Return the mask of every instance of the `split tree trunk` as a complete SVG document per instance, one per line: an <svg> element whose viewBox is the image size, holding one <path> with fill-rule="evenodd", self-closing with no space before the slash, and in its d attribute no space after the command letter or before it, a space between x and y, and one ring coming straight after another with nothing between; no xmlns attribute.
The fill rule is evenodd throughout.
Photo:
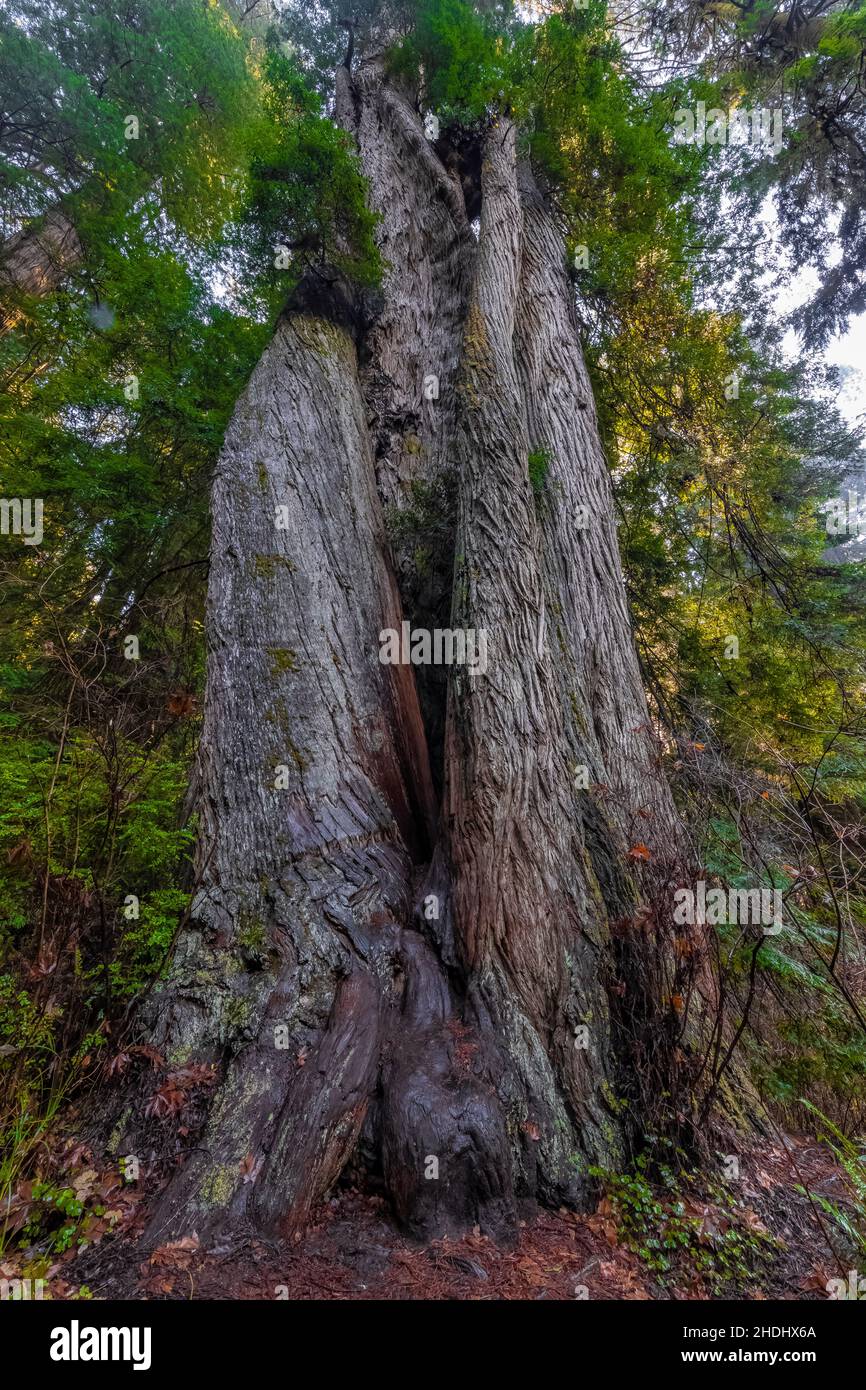
<svg viewBox="0 0 866 1390"><path fill-rule="evenodd" d="M519 163L515 126L503 116L483 139L480 236L473 236L458 152L427 142L411 90L392 85L375 55L338 79L338 117L357 139L388 266L379 316L356 343L344 283L324 270L295 295L235 412L214 482L207 691L200 763L199 893L166 982L149 1005L149 1034L172 1063L214 1062L221 1078L202 1136L157 1205L148 1238L213 1232L247 1217L270 1231L296 1228L353 1156L379 1176L404 1227L422 1237L478 1226L499 1237L513 1229L522 1197L580 1205L591 1198L590 1164L615 1162L621 1151L618 1038L608 996L623 988L611 933L640 901L629 850L637 837L660 859L678 853L679 828L654 747L624 596L610 492L557 223L528 165ZM451 610L453 628L485 629L490 643L487 673L424 671L379 662L381 629L433 625ZM439 501L450 533L421 576L402 524L390 546L383 518L411 519L420 492ZM528 453L542 448L550 460L540 497L529 480Z"/></svg>

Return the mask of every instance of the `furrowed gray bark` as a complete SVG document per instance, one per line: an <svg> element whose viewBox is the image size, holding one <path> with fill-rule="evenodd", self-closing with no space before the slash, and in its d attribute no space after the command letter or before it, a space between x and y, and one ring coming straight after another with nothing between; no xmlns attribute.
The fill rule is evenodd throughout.
<svg viewBox="0 0 866 1390"><path fill-rule="evenodd" d="M249 1153L259 1162L266 1147L275 1179L287 1146L298 1145L304 1157L295 1187L283 1175L282 1212L304 1208L335 1175L364 1118L380 1027L370 971L381 967L379 944L405 915L412 866L405 840L430 833L429 778L412 687L378 662L372 636L399 612L387 567L353 344L346 331L322 319L291 315L284 319L235 412L214 484L206 715L200 755L200 890L192 925L179 946L170 981L157 998L154 1039L173 1061L229 1059L204 1142L168 1193L169 1224L207 1226L210 1211L244 1210L252 1198L270 1215L266 1171L260 1183L242 1182L241 1164ZM289 1047L277 1050L274 1029L287 1024ZM366 1027L345 1028L354 1007ZM319 1083L315 1106L309 1110L310 1077Z"/></svg>
<svg viewBox="0 0 866 1390"><path fill-rule="evenodd" d="M443 821L453 882L454 933L471 980L471 995L481 1025L502 1038L511 1066L510 1086L522 1099L523 1127L515 1136L518 1165L552 1201L580 1194L580 1161L610 1153L613 1127L605 1097L610 1041L602 977L606 938L605 913L584 845L558 682L541 557L541 539L527 464L528 440L515 356L515 332L521 273L522 219L518 189L515 126L505 118L492 129L485 144L479 253L466 326L460 379L459 506L455 568L454 627L487 631L490 650L486 675L456 671L451 684L446 743L446 786Z"/></svg>
<svg viewBox="0 0 866 1390"><path fill-rule="evenodd" d="M385 263L382 309L368 337L368 364L361 373L374 441L379 490L385 507L409 505L412 482L431 483L450 462L456 414L455 381L475 247L459 177L448 172L424 132L411 89L386 80L383 58L374 56L362 62L351 80L344 68L338 75L337 118L356 138L363 171L369 183L370 204L380 215L379 243Z"/></svg>
<svg viewBox="0 0 866 1390"><path fill-rule="evenodd" d="M338 1177L368 1118L406 1224L446 1229L451 1215L498 1230L511 1218L504 1140L487 1100L482 1058L462 1073L451 1061L459 1042L448 987L410 923L413 863L428 857L434 810L422 727L410 670L378 661L378 631L401 624L399 597L387 561L354 344L343 327L293 312L281 324L235 412L214 485L214 529L208 615L210 646L201 766L199 895L168 980L152 1003L151 1039L176 1067L191 1060L217 1063L224 1073L203 1137L153 1215L150 1240L193 1229L201 1234L247 1216L269 1229L292 1229ZM424 1182L425 1157L448 1153L453 1163L442 1185Z"/></svg>
<svg viewBox="0 0 866 1390"><path fill-rule="evenodd" d="M594 399L580 344L573 291L566 268L564 240L527 161L520 168L523 243L516 334L516 355L529 447L544 451L548 460L539 508L546 582L552 605L558 666L566 679L566 701L573 714L579 762L588 766L591 783L599 786L606 818L615 825L622 848L645 842L656 858L682 854L681 829L669 788L661 772L658 743L651 725L626 603L611 482L600 442Z"/></svg>
<svg viewBox="0 0 866 1390"><path fill-rule="evenodd" d="M348 287L324 268L300 286L236 409L214 482L205 721L200 754L198 894L167 978L150 1003L145 1027L172 1067L210 1061L220 1078L202 1135L156 1206L147 1239L218 1231L244 1221L283 1231L298 1227L353 1159L382 1181L403 1228L423 1238L477 1226L499 1237L514 1231L521 1197L583 1205L591 1198L588 1164L614 1162L621 1151L617 1033L608 997L622 959L613 929L641 900L628 849L639 838L660 858L678 838L676 816L658 767L623 591L611 497L556 221L518 152L515 126L504 116L486 132L480 191L448 140L427 141L411 89L390 81L379 55L338 76L337 119L356 137L387 267L377 315L356 343ZM487 671L382 665L380 632L399 628L405 614L415 626L484 630L489 640ZM528 455L542 448L550 461L542 490L532 485ZM437 527L426 574L416 560L428 526ZM480 195L480 238L472 236L467 203ZM400 522L389 543L384 518Z"/></svg>
<svg viewBox="0 0 866 1390"><path fill-rule="evenodd" d="M416 107L417 94L408 83L387 80L383 55L373 50L351 77L344 67L338 72L336 120L355 137L372 207L380 216L378 240L385 266L381 310L367 338L361 376L375 455L377 480L389 524L395 567L407 621L429 630L448 626L453 565L453 475L456 420L456 377L476 244L470 228L459 172L447 167L428 138ZM429 665L416 672L436 789L441 781L446 686L443 668Z"/></svg>
<svg viewBox="0 0 866 1390"><path fill-rule="evenodd" d="M601 445L592 390L583 357L563 238L555 215L528 161L519 168L523 242L514 349L530 449L544 452L546 471L537 504L551 635L571 756L583 782L578 801L585 844L607 913L616 930L606 960L617 1022L618 1046L630 1074L623 1078L636 1112L651 1113L660 1093L687 1093L690 1075L705 1052L719 1009L710 933L697 926L672 929L671 890L694 872L691 851L662 770L660 748L650 719L626 603L611 484Z"/></svg>

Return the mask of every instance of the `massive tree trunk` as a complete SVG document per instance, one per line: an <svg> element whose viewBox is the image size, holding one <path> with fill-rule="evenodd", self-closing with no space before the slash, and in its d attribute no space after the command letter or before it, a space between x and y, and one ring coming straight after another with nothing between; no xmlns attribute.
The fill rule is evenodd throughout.
<svg viewBox="0 0 866 1390"><path fill-rule="evenodd" d="M512 1230L522 1198L579 1204L591 1198L590 1164L613 1162L622 1151L623 993L622 922L638 911L637 839L658 864L680 855L678 821L659 768L623 592L611 496L557 222L504 114L471 150L427 141L413 91L391 81L375 53L338 80L337 116L357 140L388 268L375 317L361 315L350 286L324 268L300 285L234 413L214 483L207 691L201 754L198 894L167 979L148 1005L147 1030L173 1066L212 1062L220 1077L203 1132L154 1211L149 1238L215 1230L246 1217L270 1231L295 1228L351 1161L378 1176L405 1228L424 1237L476 1225L497 1236ZM381 630L448 625L487 634L487 670L382 664ZM658 1000L659 1051L676 1047L668 1000ZM549 463L543 489L532 486L528 455L542 449ZM654 1003L642 998L640 1013L652 1027ZM419 568L416 551L426 538L429 563Z"/></svg>

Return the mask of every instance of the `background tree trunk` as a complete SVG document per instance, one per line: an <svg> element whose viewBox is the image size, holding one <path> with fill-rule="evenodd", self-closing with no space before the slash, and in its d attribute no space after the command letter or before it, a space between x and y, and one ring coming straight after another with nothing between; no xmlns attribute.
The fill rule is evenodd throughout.
<svg viewBox="0 0 866 1390"><path fill-rule="evenodd" d="M36 227L27 227L10 238L0 249L0 288L3 292L4 303L0 304L0 332L7 332L18 318L17 300L19 296L43 296L56 289L70 269L79 264L83 255L81 243L73 223L61 208L49 212Z"/></svg>

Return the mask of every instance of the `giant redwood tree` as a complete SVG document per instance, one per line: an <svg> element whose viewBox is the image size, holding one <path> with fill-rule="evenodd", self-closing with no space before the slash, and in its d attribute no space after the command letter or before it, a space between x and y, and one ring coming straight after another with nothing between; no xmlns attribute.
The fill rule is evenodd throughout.
<svg viewBox="0 0 866 1390"><path fill-rule="evenodd" d="M264 1289L264 1248L328 1257L369 1231L393 1246L378 1209L424 1245L471 1232L508 1242L538 1204L568 1214L607 1198L619 1244L637 1250L657 1294L852 1291L864 1085L864 576L828 538L857 531L862 453L825 394L833 374L812 352L860 302L862 0L729 6L549 0L0 0L0 1150L0 1292L45 1272L53 1297L120 1290L172 1297L171 1267L190 1267L175 1296L223 1293L222 1255L248 1252ZM816 296L786 320L806 333L799 361L784 362L775 254L754 216L770 199L781 241L820 273ZM565 1291L577 1221L547 1220L519 1234L520 1252L555 1249ZM487 1247L490 1290L512 1296L514 1256ZM827 1134L851 1185L824 1168L797 1130ZM812 1244L814 1219L845 1277L829 1280Z"/></svg>
<svg viewBox="0 0 866 1390"><path fill-rule="evenodd" d="M213 482L206 705L197 776L197 893L166 978L143 1010L148 1039L176 1067L213 1064L217 1077L202 1134L156 1205L151 1235L206 1234L246 1217L267 1230L293 1230L349 1164L376 1172L405 1228L423 1236L472 1227L507 1235L522 1198L578 1205L589 1197L591 1166L616 1160L650 1090L634 1081L641 1066L658 1087L694 1053L681 1014L686 974L709 996L699 946L676 957L651 925L646 865L656 886L686 863L682 832L662 774L625 601L612 493L582 349L556 169L538 155L527 112L499 74L475 111L431 121L426 107L435 70L403 9L383 5L349 28L349 55L336 73L335 118L357 151L384 271L378 291L359 288L335 255L309 259L234 413ZM381 660L387 630L483 632L487 663L441 667ZM566 53L586 25L585 13L562 5L557 36ZM462 6L472 40L502 47L492 19ZM523 48L531 77L543 76L543 34Z"/></svg>
<svg viewBox="0 0 866 1390"><path fill-rule="evenodd" d="M407 1231L425 1237L472 1228L507 1237L525 1199L577 1207L592 1200L595 1168L615 1167L642 1129L705 1118L731 1054L711 951L699 928L671 927L670 891L690 874L692 853L667 783L626 602L612 486L583 340L605 288L585 268L619 244L618 313L665 295L683 255L676 209L698 166L693 152L673 149L653 97L635 98L601 4L548 3L534 17L503 2L365 0L352 8L283 6L288 33L257 31L239 59L238 6L207 7L208 34L225 48L226 89L211 93L199 70L193 9L178 2L193 35L186 47L196 98L161 108L169 43L135 10L132 58L110 24L96 26L106 50L79 123L98 132L80 165L68 166L47 93L35 186L56 165L56 201L26 203L0 263L14 328L70 274L100 289L93 230L107 206L121 223L174 192L180 211L148 212L140 249L168 214L191 237L189 205L207 189L215 222L232 206L238 278L257 260L286 286L272 336L237 402L212 480L205 714L191 793L197 831L194 895L164 974L134 1014L139 1045L200 1099L198 1117L150 1215L149 1240L218 1232L244 1221L269 1231L295 1231L344 1171L373 1175ZM153 1153L160 1112L125 1080L115 1085L114 1153ZM99 154L132 101L155 103L159 138L98 173ZM241 214L230 199L238 171L214 178L224 128L236 164L251 150L250 195ZM173 138L186 157L174 189L160 163ZM243 96L252 113L239 134L232 122ZM199 151L197 131L211 111L215 129ZM456 661L433 661L444 632ZM174 456L174 421L159 456ZM331 103L323 119L310 80ZM268 95L249 99L250 73ZM127 592L125 571L104 594ZM136 619L137 594L117 624Z"/></svg>

